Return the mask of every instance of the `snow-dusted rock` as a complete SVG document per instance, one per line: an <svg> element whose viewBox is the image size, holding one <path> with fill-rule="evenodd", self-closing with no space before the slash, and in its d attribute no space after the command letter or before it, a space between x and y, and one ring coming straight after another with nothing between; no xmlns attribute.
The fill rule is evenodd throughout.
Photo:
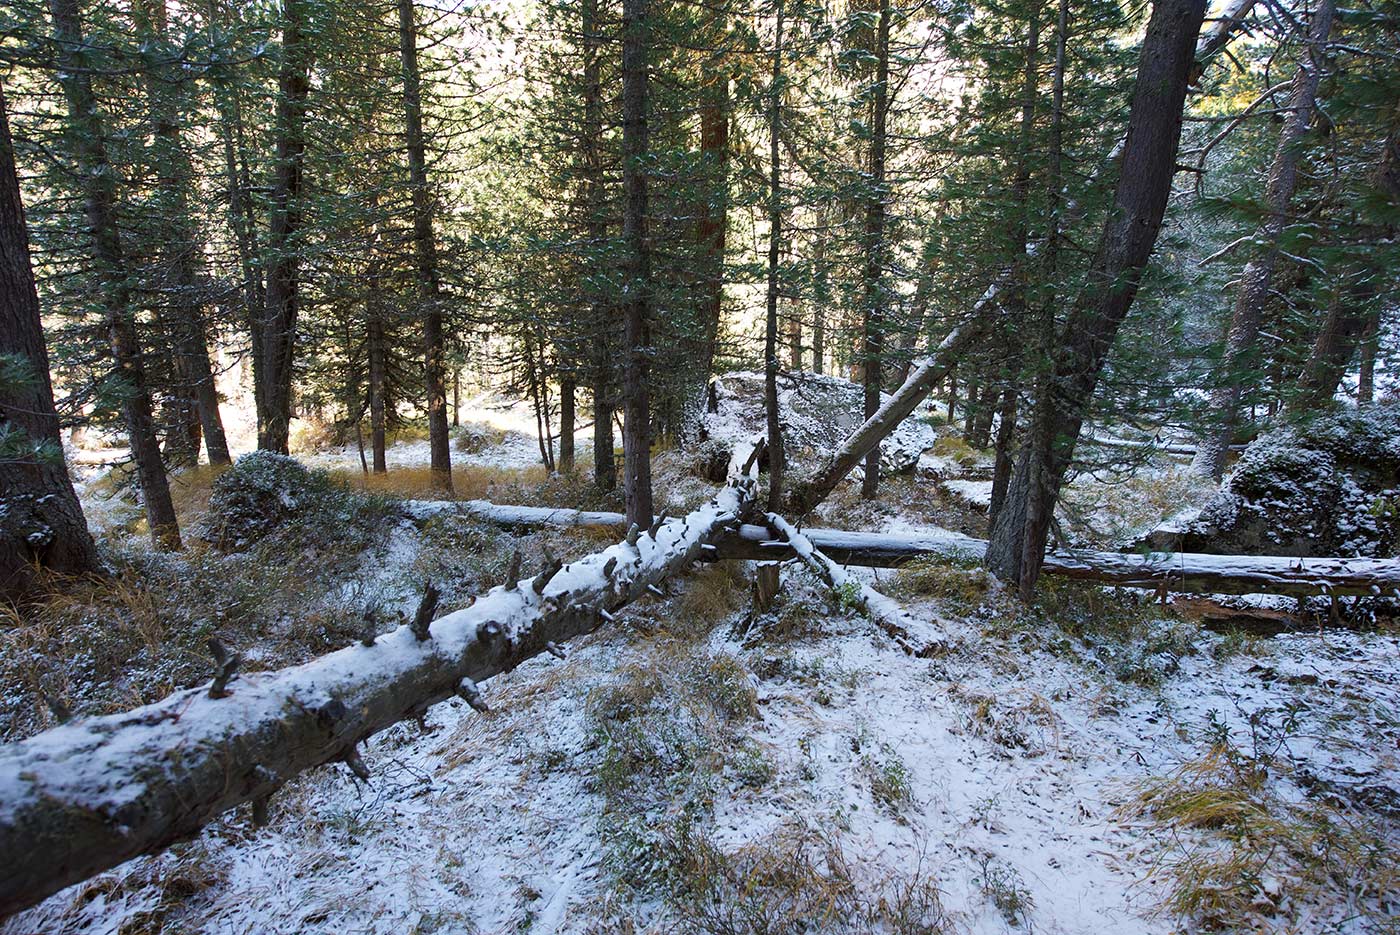
<svg viewBox="0 0 1400 935"><path fill-rule="evenodd" d="M1385 557L1396 555L1400 525L1400 404L1330 413L1302 423L1285 425L1265 434L1249 446L1219 492L1184 529L1179 546L1183 551L1240 554L1364 556Z"/></svg>
<svg viewBox="0 0 1400 935"><path fill-rule="evenodd" d="M837 377L800 372L779 376L779 401L786 451L794 459L830 452L863 422L863 388L856 383ZM724 442L737 449L740 444L747 445L766 433L762 373L743 371L724 374L716 379L715 398L719 412L705 412L699 420L703 439ZM913 469L926 449L932 446L937 436L932 426L915 418L906 419L883 443L881 453L882 471L889 473L903 473Z"/></svg>

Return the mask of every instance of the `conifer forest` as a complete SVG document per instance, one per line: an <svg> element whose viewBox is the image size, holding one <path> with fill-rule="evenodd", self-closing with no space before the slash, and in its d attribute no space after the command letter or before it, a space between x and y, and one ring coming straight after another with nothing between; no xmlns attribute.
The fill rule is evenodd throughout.
<svg viewBox="0 0 1400 935"><path fill-rule="evenodd" d="M1398 0L562 0L0 0L0 935L505 935L1057 935L1231 933L1394 935L1400 931L1400 11Z"/></svg>

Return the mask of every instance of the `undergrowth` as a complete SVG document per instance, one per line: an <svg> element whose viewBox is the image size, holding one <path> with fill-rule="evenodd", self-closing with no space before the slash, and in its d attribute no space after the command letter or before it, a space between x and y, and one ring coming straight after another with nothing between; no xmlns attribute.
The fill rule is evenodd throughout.
<svg viewBox="0 0 1400 935"><path fill-rule="evenodd" d="M1400 866L1396 846L1400 829L1385 815L1341 797L1309 794L1305 775L1296 770L1285 753L1288 739L1296 729L1296 711L1260 711L1248 717L1250 744L1239 744L1218 719L1212 719L1206 752L1169 774L1142 782L1125 814L1152 820L1160 830L1158 877L1167 886L1163 909L1194 926L1210 931L1235 932L1265 929L1301 932L1354 930L1392 933L1400 931Z"/></svg>

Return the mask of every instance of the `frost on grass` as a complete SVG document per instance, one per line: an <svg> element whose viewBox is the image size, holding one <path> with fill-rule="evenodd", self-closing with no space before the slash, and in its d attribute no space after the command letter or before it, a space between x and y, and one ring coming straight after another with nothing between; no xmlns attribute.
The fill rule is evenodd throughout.
<svg viewBox="0 0 1400 935"><path fill-rule="evenodd" d="M1249 446L1218 494L1187 529L1181 543L1182 551L1303 556L1394 557L1400 538L1400 402L1355 410L1346 409L1275 429Z"/></svg>

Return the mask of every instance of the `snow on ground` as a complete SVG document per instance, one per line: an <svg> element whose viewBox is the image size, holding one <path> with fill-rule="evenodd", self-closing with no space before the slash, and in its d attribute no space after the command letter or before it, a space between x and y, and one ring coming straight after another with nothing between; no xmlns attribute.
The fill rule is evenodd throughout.
<svg viewBox="0 0 1400 935"><path fill-rule="evenodd" d="M155 858L140 859L0 926L1 934L129 932L139 925L208 933L497 933L670 932L682 927L681 910L654 893L633 893L620 884L598 730L589 705L628 673L668 664L676 652L739 659L758 706L734 742L762 762L756 778L738 779L726 765L695 822L722 852L739 856L797 825L837 842L862 886L925 879L936 887L944 932L1163 933L1181 931L1181 922L1162 911L1164 866L1202 846L1192 831L1165 840L1123 810L1147 778L1169 775L1223 734L1247 749L1265 725L1289 721L1280 744L1290 763L1336 788L1364 788L1400 804L1400 636L1342 631L1287 634L1230 654L1219 650L1228 638L1195 631L1186 654L1160 653L1161 683L1141 686L1111 674L1128 648L1001 621L995 609L957 615L925 601L906 604L947 631L953 650L933 659L912 659L860 617L818 606L799 634L737 635L734 614L679 651L657 632L686 621L689 583L671 597L628 612L622 624L575 642L564 661L540 657L483 686L493 712L482 716L454 701L433 708L423 729L403 723L364 744L373 779L362 785L337 766L298 778L273 802L270 826L255 831L243 811L224 817L192 843ZM481 401L470 417L506 431L506 441L476 456L453 449L453 463L524 467L540 461L532 420L523 406L501 411ZM377 582L403 582L420 545L406 526L365 564ZM428 463L427 442L406 442L389 449L390 468ZM353 446L304 459L322 467L357 467L358 451ZM1278 929L1312 930L1302 910L1277 916ZM970 499L983 495L984 482L943 482ZM929 532L929 527L894 517L889 531ZM889 593L894 572L859 571ZM640 817L663 828L677 816L663 811ZM412 593L386 595L408 609Z"/></svg>
<svg viewBox="0 0 1400 935"><path fill-rule="evenodd" d="M939 485L951 495L959 498L980 509L985 510L990 507L991 502L993 482L976 480L955 480L942 480Z"/></svg>
<svg viewBox="0 0 1400 935"><path fill-rule="evenodd" d="M1288 752L1319 775L1398 788L1400 638L1344 632L1287 635L1271 642L1265 654L1214 659L1208 633L1159 689L1118 682L1032 631L997 632L988 622L938 616L957 648L941 659L911 659L859 617L819 614L811 636L742 639L723 623L698 642L699 654L740 658L756 691L757 712L743 734L770 766L769 778L757 785L727 780L713 791L713 812L701 825L725 853L758 844L782 827L799 823L837 838L857 878L870 884L919 869L937 886L948 932L1167 933L1179 928L1155 909L1163 893L1152 875L1157 859L1134 824L1118 815L1138 780L1170 772L1200 751L1201 735L1220 723L1246 744L1254 715L1292 709L1301 720ZM682 615L683 592L571 647L567 661L537 658L483 686L494 712L480 716L454 701L433 708L425 730L401 724L364 745L373 778L364 786L336 767L299 778L274 801L270 826L254 831L242 812L225 818L177 853L131 862L77 901L61 896L0 928L2 933L126 931L141 914L154 914L182 931L220 933L584 932L609 918L630 918L639 932L671 932L680 920L658 899L619 897L606 840L598 737L586 714L592 696L631 668L661 659L653 631ZM385 565L411 562L414 545L405 539L386 551ZM1021 924L1013 926L991 895L1019 900ZM891 801L890 783L907 789L908 801ZM930 604L913 604L911 612L936 615Z"/></svg>

